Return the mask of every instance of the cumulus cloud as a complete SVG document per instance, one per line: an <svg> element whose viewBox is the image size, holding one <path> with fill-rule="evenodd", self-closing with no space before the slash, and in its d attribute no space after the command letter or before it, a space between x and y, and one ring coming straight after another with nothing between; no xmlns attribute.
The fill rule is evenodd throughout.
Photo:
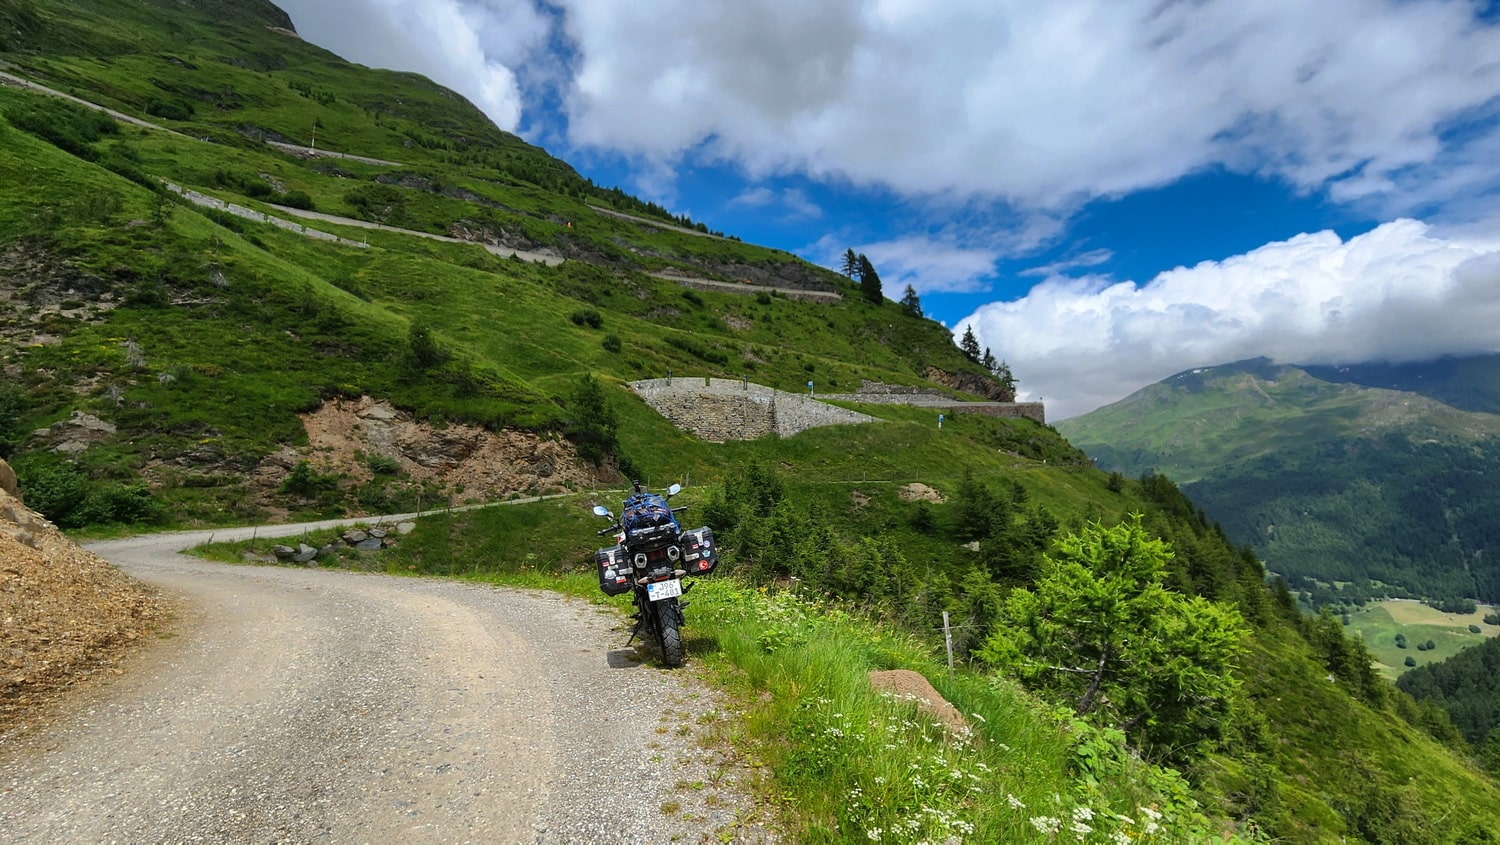
<svg viewBox="0 0 1500 845"><path fill-rule="evenodd" d="M1477 21L1473 4L1435 0L1300 0L1165 2L1154 0L1079 0L1067 3L979 0L921 3L904 0L747 0L729 5L682 0L565 0L568 35L580 48L569 106L572 141L671 159L694 151L741 163L753 173L793 171L890 187L904 194L996 195L1028 207L1063 208L1084 199L1158 186L1210 165L1280 178L1307 190L1338 185L1350 197L1388 191L1445 153L1444 133L1456 123L1485 119L1500 89L1500 29ZM1471 155L1483 184L1496 185L1500 164Z"/></svg>
<svg viewBox="0 0 1500 845"><path fill-rule="evenodd" d="M1139 388L1186 369L1264 355L1283 362L1304 364L1426 360L1448 354L1500 351L1500 236L1441 236L1425 223L1401 218L1345 241L1329 230L1268 244L1243 255L1164 272L1143 285L1097 277L1047 279L1018 301L987 304L958 324L958 332L971 324L979 340L1012 365L1028 398L1046 397L1050 418L1062 419L1117 400Z"/></svg>
<svg viewBox="0 0 1500 845"><path fill-rule="evenodd" d="M521 123L523 108L522 84L513 68L538 66L538 70L552 65L541 56L552 28L551 19L526 0L278 0L304 38L352 61L375 67L420 73L464 95L503 129L516 132Z"/></svg>

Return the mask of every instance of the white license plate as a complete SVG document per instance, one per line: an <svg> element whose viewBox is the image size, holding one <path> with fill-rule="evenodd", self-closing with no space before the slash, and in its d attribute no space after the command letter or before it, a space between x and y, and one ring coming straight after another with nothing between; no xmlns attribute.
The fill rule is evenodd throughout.
<svg viewBox="0 0 1500 845"><path fill-rule="evenodd" d="M681 581L677 579L668 580L647 584L648 597L650 601L655 601L682 596L682 588Z"/></svg>

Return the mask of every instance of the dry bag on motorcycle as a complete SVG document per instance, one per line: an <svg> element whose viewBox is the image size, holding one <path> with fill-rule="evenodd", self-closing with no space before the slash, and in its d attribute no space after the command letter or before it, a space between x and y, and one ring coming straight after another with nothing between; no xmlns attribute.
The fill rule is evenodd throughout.
<svg viewBox="0 0 1500 845"><path fill-rule="evenodd" d="M706 575L714 570L718 562L717 546L710 527L703 527L682 532L681 538L682 558L685 570L691 575Z"/></svg>
<svg viewBox="0 0 1500 845"><path fill-rule="evenodd" d="M675 538L679 528L666 499L661 495L650 493L641 493L632 496L624 502L621 524L626 534L626 545L650 543Z"/></svg>
<svg viewBox="0 0 1500 845"><path fill-rule="evenodd" d="M596 553L596 560L601 590L607 595L614 596L627 592L632 588L634 579L626 551L623 546L616 546L600 549Z"/></svg>

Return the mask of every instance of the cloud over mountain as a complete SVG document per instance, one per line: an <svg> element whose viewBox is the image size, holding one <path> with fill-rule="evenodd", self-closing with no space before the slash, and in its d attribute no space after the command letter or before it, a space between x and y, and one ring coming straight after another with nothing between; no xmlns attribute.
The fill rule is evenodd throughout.
<svg viewBox="0 0 1500 845"><path fill-rule="evenodd" d="M1140 387L1185 369L1265 355L1283 362L1304 364L1426 360L1444 355L1500 350L1500 237L1441 237L1425 224L1401 218L1346 241L1326 231L1268 244L1243 255L1164 272L1143 285L1092 277L1047 279L1019 301L986 304L959 326L973 325L979 338L1016 369L1028 397L1049 396L1049 417L1064 418L1122 398Z"/></svg>

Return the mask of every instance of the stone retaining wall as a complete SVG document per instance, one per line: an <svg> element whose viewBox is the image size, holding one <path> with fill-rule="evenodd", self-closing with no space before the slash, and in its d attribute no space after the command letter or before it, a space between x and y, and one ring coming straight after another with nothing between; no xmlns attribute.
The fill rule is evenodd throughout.
<svg viewBox="0 0 1500 845"><path fill-rule="evenodd" d="M761 385L736 380L693 378L639 380L628 385L650 405L679 428L705 440L716 442L754 439L773 433L786 437L814 427L871 422L876 418L827 404L809 396L780 391Z"/></svg>

